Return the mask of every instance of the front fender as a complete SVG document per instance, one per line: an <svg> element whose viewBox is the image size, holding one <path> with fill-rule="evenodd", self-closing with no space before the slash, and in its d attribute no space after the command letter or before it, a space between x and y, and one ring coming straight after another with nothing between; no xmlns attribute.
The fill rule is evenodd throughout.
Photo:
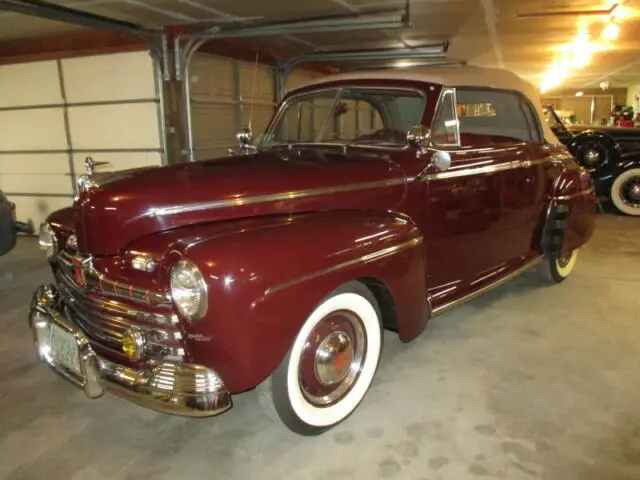
<svg viewBox="0 0 640 480"><path fill-rule="evenodd" d="M184 326L190 360L210 366L218 372L232 392L245 391L263 381L281 362L306 318L322 299L343 283L356 279L375 279L387 287L395 304L401 337L404 341L412 338L422 330L427 319L424 252L421 233L407 217L385 212L341 211L266 218L235 228L212 226L213 232L187 239L180 245L174 244L168 263L186 257L198 265L207 282L209 309L204 319Z"/></svg>

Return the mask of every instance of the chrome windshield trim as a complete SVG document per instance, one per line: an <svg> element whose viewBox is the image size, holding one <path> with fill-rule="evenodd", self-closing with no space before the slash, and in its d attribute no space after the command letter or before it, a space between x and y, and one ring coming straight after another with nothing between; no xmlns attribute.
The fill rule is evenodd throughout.
<svg viewBox="0 0 640 480"><path fill-rule="evenodd" d="M272 134L275 127L290 103L299 98L324 92L337 91L336 102L332 105L332 109L335 108L335 104L341 99L343 91L351 89L408 92L416 93L425 101L418 122L422 121L427 107L427 103L428 99L425 91L418 88L406 86L382 86L370 85L351 84L347 85L341 85L325 86L312 90L293 94L282 101L276 111L263 136L265 138ZM351 144L347 142L333 142L330 144L335 145L353 147L373 147L373 145L369 145ZM408 145L397 146L381 147L382 148L396 151L406 149ZM256 145L259 150L272 148L268 146ZM290 144L294 146L305 145L304 141ZM318 145L327 145L322 143L318 143ZM277 144L281 146L289 144Z"/></svg>
<svg viewBox="0 0 640 480"><path fill-rule="evenodd" d="M307 280L315 278L344 268L374 260L394 254L405 249L419 245L423 243L423 237L418 237L411 240L389 247L331 266L325 269L316 271L289 281L278 284L265 290L264 296L274 293Z"/></svg>
<svg viewBox="0 0 640 480"><path fill-rule="evenodd" d="M207 202L202 202L185 205L151 209L143 214L152 217L174 215L189 212L195 212L205 210L224 208L234 206L251 205L261 203L265 203L306 198L316 196L363 190L400 185L409 183L413 178L403 178L394 179L351 184L279 193L253 196Z"/></svg>

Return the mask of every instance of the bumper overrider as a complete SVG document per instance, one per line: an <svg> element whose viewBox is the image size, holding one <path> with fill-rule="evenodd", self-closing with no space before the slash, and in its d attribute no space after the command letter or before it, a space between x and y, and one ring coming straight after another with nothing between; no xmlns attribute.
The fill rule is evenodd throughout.
<svg viewBox="0 0 640 480"><path fill-rule="evenodd" d="M221 413L232 407L231 395L218 375L213 370L201 365L183 363L155 362L143 370L137 370L99 357L91 347L88 337L64 313L60 306L56 287L52 284L42 284L34 293L29 313L29 323L32 330L38 359L45 362L57 373L84 391L87 397L94 399L100 397L107 390L145 407L166 413L195 417L213 416ZM66 341L63 358L59 360L54 353L53 343L59 344L61 338Z"/></svg>

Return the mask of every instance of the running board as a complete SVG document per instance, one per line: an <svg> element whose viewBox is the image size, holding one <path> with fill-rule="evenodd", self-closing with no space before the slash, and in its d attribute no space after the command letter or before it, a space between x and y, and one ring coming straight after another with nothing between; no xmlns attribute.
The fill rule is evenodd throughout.
<svg viewBox="0 0 640 480"><path fill-rule="evenodd" d="M503 277L502 277L493 283L485 286L460 298L439 306L432 310L432 317L442 314L458 306L484 294L512 280L516 277L539 264L543 257L537 257L534 259L529 261L517 269Z"/></svg>

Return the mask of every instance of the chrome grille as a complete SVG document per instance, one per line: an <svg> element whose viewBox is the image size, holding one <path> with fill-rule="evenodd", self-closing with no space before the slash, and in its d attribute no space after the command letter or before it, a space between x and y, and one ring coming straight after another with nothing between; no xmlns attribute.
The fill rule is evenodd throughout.
<svg viewBox="0 0 640 480"><path fill-rule="evenodd" d="M86 333L92 343L103 349L122 355L122 348L123 336L128 328L134 326L143 332L146 342L146 353L151 358L161 358L176 361L181 361L185 354L180 342L182 337L178 327L178 320L176 315L170 312L162 313L143 311L116 300L102 297L97 294L78 285L73 274L70 270L59 264L59 268L56 275L65 314Z"/></svg>

